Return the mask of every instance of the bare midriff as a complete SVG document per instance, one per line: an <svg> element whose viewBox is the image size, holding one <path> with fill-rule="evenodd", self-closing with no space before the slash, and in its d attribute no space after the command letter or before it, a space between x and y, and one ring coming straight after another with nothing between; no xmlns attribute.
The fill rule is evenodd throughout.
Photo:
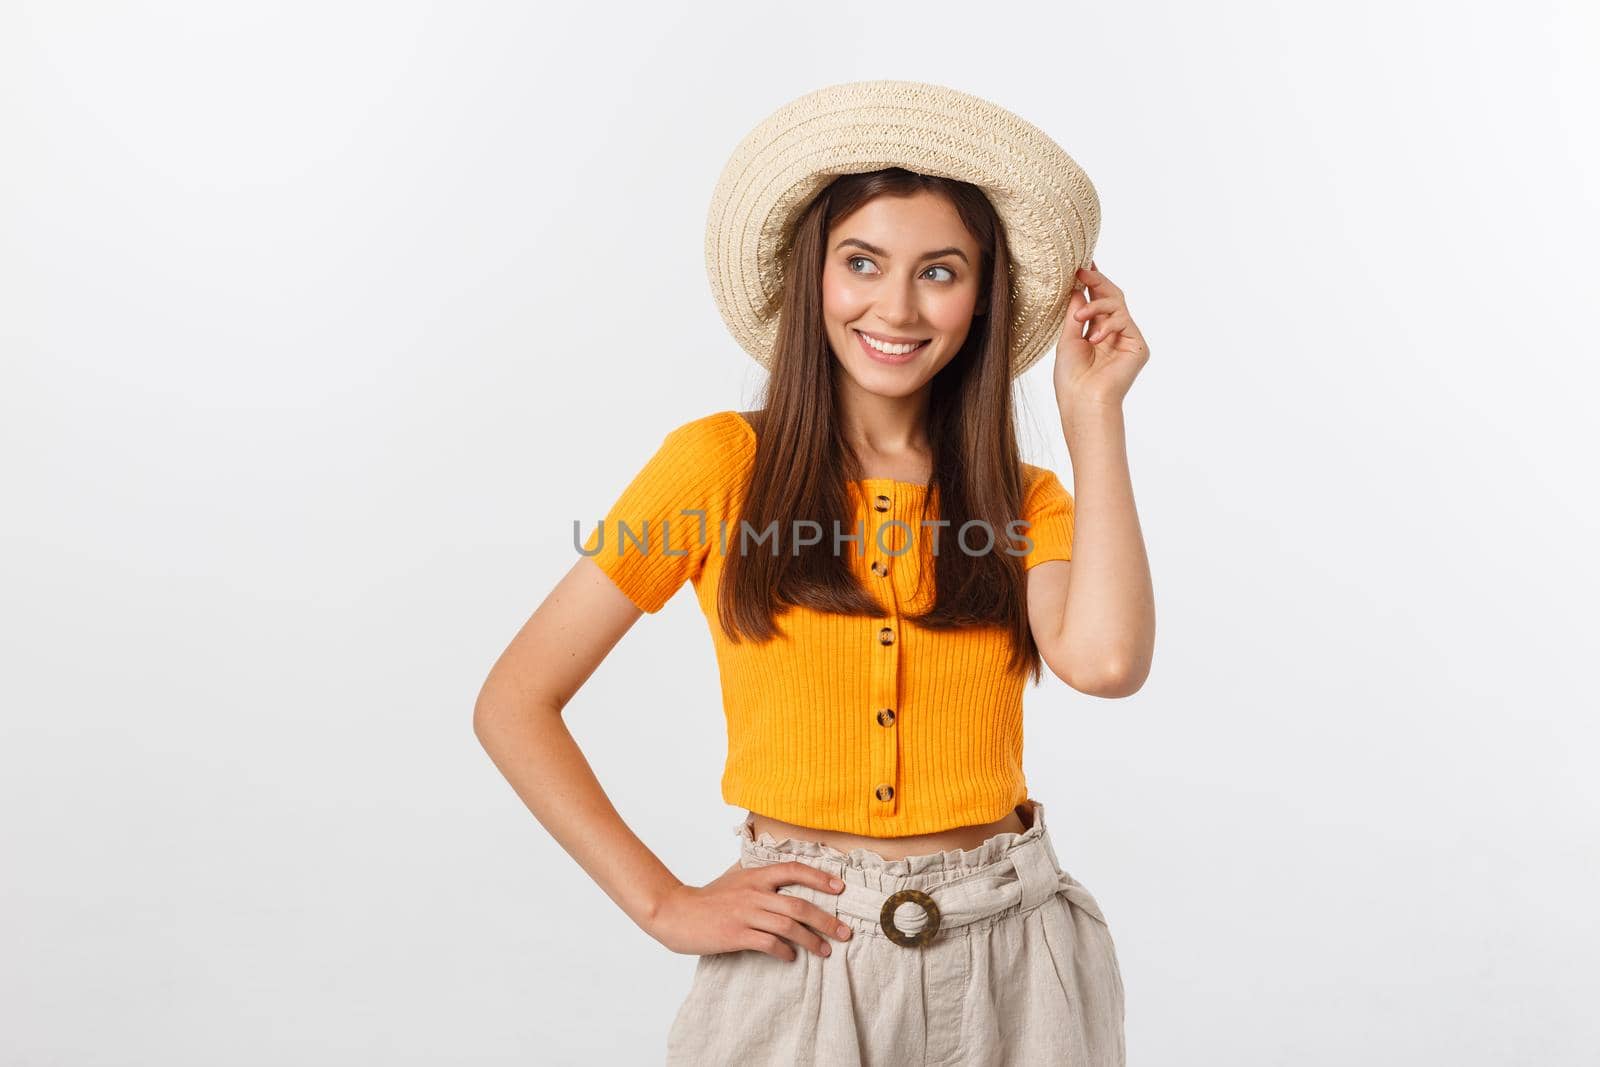
<svg viewBox="0 0 1600 1067"><path fill-rule="evenodd" d="M1024 833L1032 824L1032 801L1027 801L993 823L959 827L929 834L887 838L865 836L798 826L751 811L748 816L753 835L758 841L764 831L775 839L796 838L824 844L846 853L858 848L869 849L887 860L938 852L975 849L992 836L1005 832Z"/></svg>

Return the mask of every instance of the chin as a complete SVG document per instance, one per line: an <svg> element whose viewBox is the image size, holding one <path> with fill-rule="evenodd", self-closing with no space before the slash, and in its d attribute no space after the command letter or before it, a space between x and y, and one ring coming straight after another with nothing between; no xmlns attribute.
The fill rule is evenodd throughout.
<svg viewBox="0 0 1600 1067"><path fill-rule="evenodd" d="M890 399L898 399L915 394L927 383L928 378L925 374L905 368L884 367L873 364L864 367L859 364L852 365L846 361L843 368L859 389L872 395Z"/></svg>

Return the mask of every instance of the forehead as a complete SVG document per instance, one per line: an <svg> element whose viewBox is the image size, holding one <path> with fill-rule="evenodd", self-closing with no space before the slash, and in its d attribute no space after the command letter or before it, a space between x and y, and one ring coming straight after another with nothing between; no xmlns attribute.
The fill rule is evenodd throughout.
<svg viewBox="0 0 1600 1067"><path fill-rule="evenodd" d="M915 255L937 245L955 245L969 249L975 248L975 242L951 202L941 195L926 190L909 196L879 195L835 222L828 232L831 243L847 237L861 237L892 252L902 251Z"/></svg>

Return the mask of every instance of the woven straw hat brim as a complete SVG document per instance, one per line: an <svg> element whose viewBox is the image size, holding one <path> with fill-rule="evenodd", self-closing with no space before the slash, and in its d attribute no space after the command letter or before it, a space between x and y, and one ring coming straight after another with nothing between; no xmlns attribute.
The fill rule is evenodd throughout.
<svg viewBox="0 0 1600 1067"><path fill-rule="evenodd" d="M940 85L902 80L846 82L809 93L779 108L740 141L725 166L710 201L705 242L706 269L718 310L737 343L770 372L785 263L799 217L818 192L837 176L894 167L973 183L984 191L1004 225L1010 247L1013 332L1012 375L1022 374L1052 347L1064 323L1078 268L1088 266L1099 234L1101 216L1097 193L1084 170L1044 132L1011 112L979 97Z"/></svg>

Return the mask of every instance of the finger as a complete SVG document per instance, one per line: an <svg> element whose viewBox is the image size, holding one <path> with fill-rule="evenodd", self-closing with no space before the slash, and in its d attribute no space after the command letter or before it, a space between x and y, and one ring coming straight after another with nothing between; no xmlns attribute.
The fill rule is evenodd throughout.
<svg viewBox="0 0 1600 1067"><path fill-rule="evenodd" d="M777 892L780 886L792 884L802 884L831 895L844 891L844 882L830 873L799 861L786 861L767 865L755 869L764 888L761 901L763 907L777 910L797 922L808 922L825 935L845 939L851 936L851 929L825 910L799 896ZM806 946L815 952L822 939L806 930L811 940Z"/></svg>
<svg viewBox="0 0 1600 1067"><path fill-rule="evenodd" d="M770 906L814 929L824 936L842 940L850 936L851 930L834 915L813 903L794 895L778 893L767 899ZM774 897L777 903L771 903Z"/></svg>
<svg viewBox="0 0 1600 1067"><path fill-rule="evenodd" d="M791 945L775 935L750 927L740 942L742 948L759 951L785 961L794 961L797 957L797 952Z"/></svg>
<svg viewBox="0 0 1600 1067"><path fill-rule="evenodd" d="M1082 368L1092 364L1092 348L1083 337L1084 325L1076 316L1076 312L1087 303L1087 297L1081 289L1074 289L1069 300L1068 317L1062 325L1057 338L1057 353L1058 365Z"/></svg>
<svg viewBox="0 0 1600 1067"><path fill-rule="evenodd" d="M1105 339L1112 334L1117 333L1131 325L1131 319L1124 313L1118 312L1095 324L1088 337L1091 343L1098 343Z"/></svg>
<svg viewBox="0 0 1600 1067"><path fill-rule="evenodd" d="M1091 342L1099 339L1094 335L1099 334L1102 338L1113 333L1124 333L1142 340L1142 336L1125 308L1119 308L1117 312L1107 317L1104 321L1097 324L1090 332Z"/></svg>
<svg viewBox="0 0 1600 1067"><path fill-rule="evenodd" d="M1090 319L1087 334L1087 340L1092 344L1105 335L1111 327L1111 324L1121 309L1119 305L1115 305L1111 308L1103 310L1096 314Z"/></svg>
<svg viewBox="0 0 1600 1067"><path fill-rule="evenodd" d="M1083 287L1075 287L1072 291L1069 298L1068 317L1070 322L1082 324L1079 313L1090 301ZM1080 335L1082 328L1079 324L1078 331Z"/></svg>
<svg viewBox="0 0 1600 1067"><path fill-rule="evenodd" d="M1089 323L1089 334L1104 326L1108 317L1120 309L1124 309L1124 302L1120 292L1109 292L1104 284L1087 284L1085 290L1089 298L1082 305L1071 312L1077 320ZM1096 273L1085 268L1079 272L1092 282L1093 278L1101 277Z"/></svg>
<svg viewBox="0 0 1600 1067"><path fill-rule="evenodd" d="M773 894L778 900L778 910L799 923L804 923L823 937L831 937L836 941L844 941L850 937L850 927L839 921L837 915L833 915L817 905L786 893Z"/></svg>
<svg viewBox="0 0 1600 1067"><path fill-rule="evenodd" d="M832 895L842 892L845 883L829 872L798 861L787 861L760 868L762 872L774 876L766 880L768 891L763 898L763 905L778 910L798 921L806 922L824 935L844 939L851 937L850 928L824 909L800 896L778 892L780 886L790 884L803 884Z"/></svg>
<svg viewBox="0 0 1600 1067"><path fill-rule="evenodd" d="M1096 343L1095 348L1109 350L1109 355L1120 359L1126 358L1144 361L1149 358L1149 350L1144 340L1131 330L1124 328L1110 333L1100 342Z"/></svg>
<svg viewBox="0 0 1600 1067"><path fill-rule="evenodd" d="M760 869L766 877L761 881L769 888L774 890L779 886L787 884L804 884L825 892L834 893L842 891L844 883L826 871L798 861L785 861L766 866Z"/></svg>
<svg viewBox="0 0 1600 1067"><path fill-rule="evenodd" d="M1079 268L1077 274L1079 279L1089 285L1093 293L1097 297L1104 295L1122 295L1122 290L1112 282L1103 274L1092 267Z"/></svg>
<svg viewBox="0 0 1600 1067"><path fill-rule="evenodd" d="M1116 332L1116 345L1120 348L1125 348L1130 351L1148 353L1148 346L1137 326L1130 321L1124 324Z"/></svg>
<svg viewBox="0 0 1600 1067"><path fill-rule="evenodd" d="M820 956L828 956L832 948L812 929L787 913L787 908L782 902L786 898L779 894L770 894L765 902L765 907L759 910L749 919L749 925L753 928L774 934L798 947Z"/></svg>
<svg viewBox="0 0 1600 1067"><path fill-rule="evenodd" d="M1122 305L1116 297L1104 297L1084 302L1083 306L1072 312L1073 317L1081 321L1088 319L1091 315L1111 313Z"/></svg>
<svg viewBox="0 0 1600 1067"><path fill-rule="evenodd" d="M1135 323L1128 321L1117 332L1119 344L1148 353L1148 345Z"/></svg>

